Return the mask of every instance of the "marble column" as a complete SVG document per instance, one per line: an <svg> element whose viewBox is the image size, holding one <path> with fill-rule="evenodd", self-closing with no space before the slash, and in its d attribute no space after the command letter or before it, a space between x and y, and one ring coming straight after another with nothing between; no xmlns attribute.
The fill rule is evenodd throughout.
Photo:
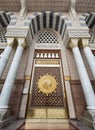
<svg viewBox="0 0 95 130"><path fill-rule="evenodd" d="M7 46L4 51L0 60L0 77L1 77L5 68L11 53L14 42L14 38L7 38Z"/></svg>
<svg viewBox="0 0 95 130"><path fill-rule="evenodd" d="M82 87L85 98L87 105L87 109L90 110L95 110L95 95L93 90L92 87L91 83L89 78L85 67L80 53L78 46L78 39L71 39L70 47L71 47L73 54L76 65L78 72Z"/></svg>
<svg viewBox="0 0 95 130"><path fill-rule="evenodd" d="M0 99L0 119L3 120L3 118L6 114L9 115L6 113L9 113L8 108L10 107L8 106L11 94L14 84L16 78L17 72L20 62L23 52L24 48L26 45L25 39L23 38L19 38L17 39L18 41L18 46L14 57L10 68L5 82L3 88L1 92Z"/></svg>
<svg viewBox="0 0 95 130"><path fill-rule="evenodd" d="M95 80L95 58L88 45L89 45L89 39L82 39L82 44L84 53L86 58L89 65L94 78Z"/></svg>

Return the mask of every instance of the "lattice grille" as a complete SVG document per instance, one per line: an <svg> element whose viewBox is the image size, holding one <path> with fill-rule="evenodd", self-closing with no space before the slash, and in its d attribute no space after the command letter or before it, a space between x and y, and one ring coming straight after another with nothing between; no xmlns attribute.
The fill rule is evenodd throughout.
<svg viewBox="0 0 95 130"><path fill-rule="evenodd" d="M6 36L5 38L6 31L2 32L0 32L0 42L2 43L6 43L7 41Z"/></svg>
<svg viewBox="0 0 95 130"><path fill-rule="evenodd" d="M91 37L89 39L89 43L91 44L95 44L95 34L91 33L90 32Z"/></svg>
<svg viewBox="0 0 95 130"><path fill-rule="evenodd" d="M37 41L37 43L58 43L58 38L56 34L50 31L43 31L43 32L39 34Z"/></svg>

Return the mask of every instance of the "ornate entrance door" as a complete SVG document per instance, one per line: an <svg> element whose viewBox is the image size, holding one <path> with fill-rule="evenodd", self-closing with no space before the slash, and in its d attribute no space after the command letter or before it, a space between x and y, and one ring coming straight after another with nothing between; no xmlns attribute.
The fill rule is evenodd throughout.
<svg viewBox="0 0 95 130"><path fill-rule="evenodd" d="M64 82L62 68L61 60L60 51L40 50L36 50L35 53L34 63L33 68L33 72L31 80L31 86L30 90L28 106L27 113L27 118L68 118L68 115L66 103L66 98Z"/></svg>

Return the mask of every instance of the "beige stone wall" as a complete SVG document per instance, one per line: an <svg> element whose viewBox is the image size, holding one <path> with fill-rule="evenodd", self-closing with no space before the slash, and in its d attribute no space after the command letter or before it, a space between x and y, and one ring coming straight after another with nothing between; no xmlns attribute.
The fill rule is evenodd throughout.
<svg viewBox="0 0 95 130"><path fill-rule="evenodd" d="M71 87L73 98L75 109L76 117L78 118L83 115L83 114L86 109L86 104L84 96L80 82L76 81L71 81Z"/></svg>
<svg viewBox="0 0 95 130"><path fill-rule="evenodd" d="M72 51L70 49L66 49L66 54L68 65L71 78L71 80L79 80L79 78L77 70L73 56Z"/></svg>
<svg viewBox="0 0 95 130"><path fill-rule="evenodd" d="M17 118L19 115L19 114L21 102L22 97L23 87L24 84L20 83L16 84L15 84L13 88L13 92L12 90L10 101L9 104L11 111L12 109L12 114L16 116Z"/></svg>

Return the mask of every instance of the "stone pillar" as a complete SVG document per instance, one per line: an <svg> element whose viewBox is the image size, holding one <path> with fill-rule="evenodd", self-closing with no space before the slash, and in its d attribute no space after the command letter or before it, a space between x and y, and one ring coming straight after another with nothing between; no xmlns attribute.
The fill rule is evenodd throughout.
<svg viewBox="0 0 95 130"><path fill-rule="evenodd" d="M26 7L26 0L20 0L21 6L20 17L24 17L24 16L26 13L27 12Z"/></svg>
<svg viewBox="0 0 95 130"><path fill-rule="evenodd" d="M77 14L75 10L76 0L71 0L70 9L70 13L71 17L75 18Z"/></svg>
<svg viewBox="0 0 95 130"><path fill-rule="evenodd" d="M7 38L7 46L4 51L0 60L0 77L1 77L5 68L11 53L14 42L14 38Z"/></svg>
<svg viewBox="0 0 95 130"><path fill-rule="evenodd" d="M18 46L14 57L10 68L5 82L0 96L0 119L3 120L6 118L9 118L5 116L9 116L11 114L8 114L9 112L8 108L10 107L8 106L11 94L14 84L16 78L17 72L19 65L23 52L24 48L26 45L25 39L23 38L18 38Z"/></svg>
<svg viewBox="0 0 95 130"><path fill-rule="evenodd" d="M78 46L78 39L71 39L70 47L71 47L74 57L78 72L81 83L85 98L87 105L87 109L90 110L95 110L95 95L93 90L92 87L91 83L89 78L85 67L80 53Z"/></svg>
<svg viewBox="0 0 95 130"><path fill-rule="evenodd" d="M82 39L82 43L83 49L85 55L89 65L94 78L95 80L95 58L88 45L89 45L89 39Z"/></svg>

